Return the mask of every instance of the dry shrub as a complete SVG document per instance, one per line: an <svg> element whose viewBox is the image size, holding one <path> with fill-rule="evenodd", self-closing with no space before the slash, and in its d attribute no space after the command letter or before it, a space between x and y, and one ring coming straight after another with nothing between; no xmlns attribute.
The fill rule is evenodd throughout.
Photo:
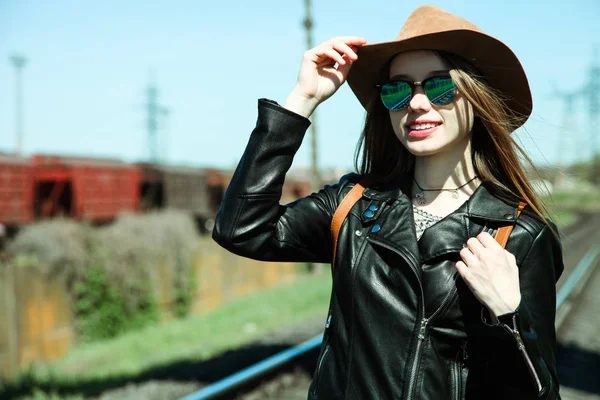
<svg viewBox="0 0 600 400"><path fill-rule="evenodd" d="M37 223L25 227L7 247L7 251L10 256L17 258L17 264L19 264L19 258L29 265L33 264L41 272L47 276L53 276L57 275L72 278L76 276L79 269L86 264L91 230L88 225L65 219L57 219Z"/></svg>
<svg viewBox="0 0 600 400"><path fill-rule="evenodd" d="M152 280L152 269L159 265L165 265L174 270L172 276L178 276L191 278L191 258L198 244L198 236L193 219L185 213L177 211L169 210L140 215L124 215L112 225L99 229L95 232L93 242L95 246L96 255L100 257L110 283L120 289L128 308L137 308L136 300Z"/></svg>
<svg viewBox="0 0 600 400"><path fill-rule="evenodd" d="M141 327L157 320L156 288L160 274L156 271L159 267L171 269L172 282L166 282L173 288L174 300L172 311L178 316L184 316L189 312L194 286L192 258L200 242L193 217L183 212L167 210L148 214L124 215L110 225L95 228L69 220L55 220L38 223L24 228L8 248L9 256L21 265L25 264L34 267L48 276L59 275L66 278L73 300L73 306L78 319L79 330L84 338L92 340L114 336L124 331Z"/></svg>

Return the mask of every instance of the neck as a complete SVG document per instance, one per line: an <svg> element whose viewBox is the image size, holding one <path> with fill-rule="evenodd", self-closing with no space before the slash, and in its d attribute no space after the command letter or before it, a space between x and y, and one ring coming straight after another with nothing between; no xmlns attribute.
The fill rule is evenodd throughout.
<svg viewBox="0 0 600 400"><path fill-rule="evenodd" d="M471 141L469 135L465 140L450 148L436 154L425 156L419 156L415 158L415 179L422 188L455 188L463 184L472 179L476 175L471 156Z"/></svg>

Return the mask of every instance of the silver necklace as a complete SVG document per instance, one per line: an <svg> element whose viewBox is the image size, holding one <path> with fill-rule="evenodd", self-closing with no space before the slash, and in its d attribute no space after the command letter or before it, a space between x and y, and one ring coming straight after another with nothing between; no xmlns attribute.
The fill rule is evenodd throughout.
<svg viewBox="0 0 600 400"><path fill-rule="evenodd" d="M451 191L453 199L458 199L458 190L459 190L479 177L477 175L465 183L458 187L454 188L422 188L418 183L414 177L415 184L416 184L420 191L416 193L415 196L418 204L422 205L426 204L425 193L427 191Z"/></svg>

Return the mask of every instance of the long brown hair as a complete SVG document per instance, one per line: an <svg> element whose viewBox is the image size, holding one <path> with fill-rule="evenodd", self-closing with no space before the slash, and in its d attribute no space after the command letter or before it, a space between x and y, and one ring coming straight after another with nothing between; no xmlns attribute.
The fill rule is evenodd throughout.
<svg viewBox="0 0 600 400"><path fill-rule="evenodd" d="M550 215L549 209L536 193L526 176L524 162L539 179L539 173L526 153L510 134L521 124L523 116L515 115L506 105L501 94L489 86L475 68L460 57L450 53L436 52L450 69L450 74L459 91L472 105L476 114L472 130L472 159L476 173L482 181L489 181L502 190L509 193L526 202L537 215L548 224L544 215ZM394 133L389 114L377 95L369 103L364 128L355 151L355 167L360 174L369 177L369 182L375 185L383 185L394 181L411 182L414 174L414 156L403 146ZM387 79L391 59L380 71L379 82Z"/></svg>

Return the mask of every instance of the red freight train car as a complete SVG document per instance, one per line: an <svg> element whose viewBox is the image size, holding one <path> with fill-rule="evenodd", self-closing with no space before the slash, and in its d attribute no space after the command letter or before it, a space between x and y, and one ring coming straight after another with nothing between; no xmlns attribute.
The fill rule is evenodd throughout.
<svg viewBox="0 0 600 400"><path fill-rule="evenodd" d="M142 173L141 198L141 211L153 209L176 209L186 211L195 217L200 231L206 231L206 221L213 219L221 202L224 190L221 175L218 171L202 168L180 167L143 163L138 163Z"/></svg>
<svg viewBox="0 0 600 400"><path fill-rule="evenodd" d="M15 227L32 221L33 217L33 197L32 168L29 158L6 154L0 154L0 224L9 227Z"/></svg>
<svg viewBox="0 0 600 400"><path fill-rule="evenodd" d="M36 217L48 217L62 215L78 219L99 222L113 219L120 213L129 211L136 212L139 206L139 197L140 175L139 169L134 166L118 160L55 156L47 155L35 155L33 158L36 205L35 210Z"/></svg>

